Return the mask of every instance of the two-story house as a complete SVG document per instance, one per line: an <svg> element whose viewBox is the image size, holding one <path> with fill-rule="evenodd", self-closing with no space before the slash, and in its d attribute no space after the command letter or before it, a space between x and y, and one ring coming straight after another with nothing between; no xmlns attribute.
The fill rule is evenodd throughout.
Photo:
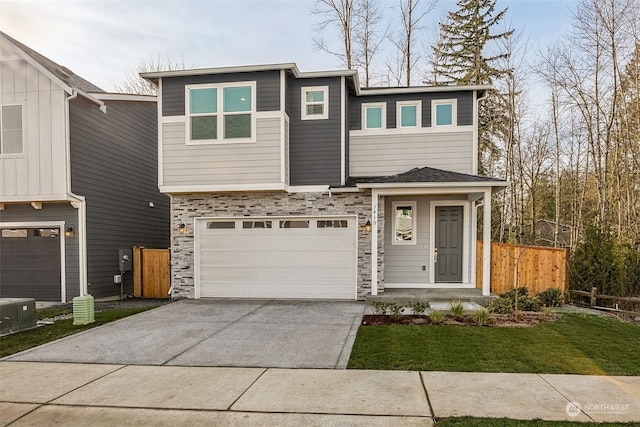
<svg viewBox="0 0 640 427"><path fill-rule="evenodd" d="M489 295L491 191L506 184L502 181L477 175L477 105L487 95L488 86L360 89L356 71L300 72L294 63L142 73L143 77L158 86L159 189L171 197L172 287L175 298L224 297L363 299L368 293L375 295L387 288L475 288L477 214L482 208L484 245L483 294Z"/></svg>
<svg viewBox="0 0 640 427"><path fill-rule="evenodd" d="M44 301L69 301L76 296L90 294L97 298L120 296L121 288L114 283L114 276L121 271L119 250L134 246L167 247L169 243L169 199L157 190L157 103L155 97L110 94L3 33L0 33L0 297L28 297ZM132 273L124 273L124 292L131 292Z"/></svg>

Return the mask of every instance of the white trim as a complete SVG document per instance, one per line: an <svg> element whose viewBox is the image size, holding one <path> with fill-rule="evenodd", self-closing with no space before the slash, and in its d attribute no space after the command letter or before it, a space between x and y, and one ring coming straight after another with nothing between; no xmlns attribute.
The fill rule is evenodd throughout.
<svg viewBox="0 0 640 427"><path fill-rule="evenodd" d="M473 126L447 126L449 127L441 126L434 127L424 127L418 128L414 127L396 128L390 128L384 129L376 128L364 130L350 130L349 132L350 136L355 137L363 136L382 135L394 136L412 134L416 135L427 134L444 134L459 133L464 134L473 132Z"/></svg>
<svg viewBox="0 0 640 427"><path fill-rule="evenodd" d="M415 246L417 243L417 201L392 201L392 216L391 220L392 224L391 237L391 245L408 246L406 245ZM397 207L399 206L411 206L412 214L412 236L411 240L407 241L400 241L396 240L396 230L397 226L396 219L397 219L396 215Z"/></svg>
<svg viewBox="0 0 640 427"><path fill-rule="evenodd" d="M300 106L301 110L301 120L319 120L328 119L329 111L329 86L306 86L301 88L301 102ZM323 92L323 102L313 102L309 103L306 99L307 92ZM312 105L323 105L323 114L315 114L309 115L307 112L307 106L311 104Z"/></svg>
<svg viewBox="0 0 640 427"><path fill-rule="evenodd" d="M475 285L471 283L412 283L391 283L385 282L385 289L405 288L424 289L464 289L475 288Z"/></svg>
<svg viewBox="0 0 640 427"><path fill-rule="evenodd" d="M256 142L256 109L257 99L256 81L242 81L240 82L218 83L196 84L187 84L184 86L185 94L185 126L186 132L185 145L191 145L218 144L231 143L251 143ZM240 112L224 112L224 88L245 87L246 86L250 87L251 93L251 110ZM199 89L216 89L216 98L217 104L215 113L204 113L190 114L190 90L197 90ZM249 113L251 117L251 136L248 138L224 138L224 119L226 115L244 115ZM210 116L216 115L217 126L216 131L217 139L205 139L191 140L191 117ZM275 117L281 117L278 111Z"/></svg>
<svg viewBox="0 0 640 427"><path fill-rule="evenodd" d="M25 106L27 101L17 102L0 103L0 135L3 131L2 112L3 107L19 106L21 107L20 111L21 115L21 139L22 137L21 146L21 152L17 153L3 153L2 141L5 139L0 136L0 158L13 158L26 157L26 149L25 145L26 137L26 110Z"/></svg>
<svg viewBox="0 0 640 427"><path fill-rule="evenodd" d="M412 183L366 183L356 184L358 188L363 189L367 188L386 189L385 194L423 194L440 194L445 193L450 194L460 192L477 192L479 188L484 189L494 187L506 187L510 183L502 181L489 181L485 182L434 182ZM435 189L435 191L428 192L429 189Z"/></svg>
<svg viewBox="0 0 640 427"><path fill-rule="evenodd" d="M435 281L435 263L434 263L436 239L435 223L436 223L435 213L436 207L443 206L462 206L463 210L463 222L462 275L461 279L463 283L471 283L469 280L469 269L470 263L468 258L470 255L469 249L470 231L470 216L469 212L471 203L466 200L432 200L430 203L430 235L429 260L430 265L429 282L436 285L452 285L448 282L442 283Z"/></svg>
<svg viewBox="0 0 640 427"><path fill-rule="evenodd" d="M65 221L57 221L43 222L36 221L32 222L0 222L0 229L11 228L59 228L60 252L60 260L61 302L66 302L66 248L65 225L66 225Z"/></svg>
<svg viewBox="0 0 640 427"><path fill-rule="evenodd" d="M435 99L431 101L431 126L434 128L438 128L457 127L457 98L453 98L449 99ZM437 125L437 105L451 105L451 116L452 123L445 125Z"/></svg>
<svg viewBox="0 0 640 427"><path fill-rule="evenodd" d="M479 133L478 128L478 112L477 91L473 91L472 95L473 99L472 116L473 114L473 139L472 168L472 173L477 175L478 169L478 156L479 144L478 137Z"/></svg>
<svg viewBox="0 0 640 427"><path fill-rule="evenodd" d="M158 122L164 124L185 124L188 116L184 115L180 115L178 116L160 116ZM159 109L160 114L162 110L159 107Z"/></svg>
<svg viewBox="0 0 640 427"><path fill-rule="evenodd" d="M158 163L157 167L158 173L158 187L163 186L164 179L163 156L163 124L165 123L163 115L163 100L162 102L163 94L163 83L162 79L159 79L158 84L158 98L157 107L158 129L158 154L157 161ZM184 122L186 119L183 117L181 121ZM186 134L185 139L186 141Z"/></svg>
<svg viewBox="0 0 640 427"><path fill-rule="evenodd" d="M146 102L158 102L158 96L152 95L127 94L121 93L100 93L90 92L87 94L101 101L123 101Z"/></svg>
<svg viewBox="0 0 640 427"><path fill-rule="evenodd" d="M486 296L490 295L491 283L490 284L491 276L491 202L492 202L491 198L492 194L490 190L485 190L483 220L483 279L482 294Z"/></svg>
<svg viewBox="0 0 640 427"><path fill-rule="evenodd" d="M387 125L386 120L386 102L377 102L373 103L361 103L361 127L362 131L368 131L369 135L371 131L376 131L382 129L386 129ZM370 108L381 108L381 128L371 128L367 127L367 123L366 110Z"/></svg>
<svg viewBox="0 0 640 427"><path fill-rule="evenodd" d="M371 214L371 222L372 226L371 237L371 295L374 296L378 294L378 212L379 206L378 193L374 188L371 192L371 201L372 205Z"/></svg>
<svg viewBox="0 0 640 427"><path fill-rule="evenodd" d="M346 80L344 76L341 76L340 80L341 88L341 114L340 118L341 128L340 140L341 144L341 185L344 185L346 181L346 115Z"/></svg>
<svg viewBox="0 0 640 427"><path fill-rule="evenodd" d="M285 162L286 155L285 144L286 143L285 139L286 127L288 127L289 121L286 111L286 104L285 100L286 96L286 73L284 69L280 71L280 85L279 96L280 94L279 113L281 118L280 123L280 179L283 184L287 185L286 179Z"/></svg>
<svg viewBox="0 0 640 427"><path fill-rule="evenodd" d="M415 100L413 101L396 101L396 129L418 129L422 128L422 100ZM416 126L402 126L402 107L406 106L416 106Z"/></svg>
<svg viewBox="0 0 640 427"><path fill-rule="evenodd" d="M201 218L195 218L181 219L188 229L190 221L192 226L193 239L194 275L194 299L199 299L201 294L200 277L200 226L207 220L206 216Z"/></svg>
<svg viewBox="0 0 640 427"><path fill-rule="evenodd" d="M167 193L181 193L204 192L225 192L248 191L275 191L280 190L285 191L289 188L283 183L277 182L275 183L253 184L232 184L210 185L178 185L160 186L160 192Z"/></svg>
<svg viewBox="0 0 640 427"><path fill-rule="evenodd" d="M356 94L359 96L383 95L402 94L431 93L438 92L452 92L476 90L487 90L493 87L489 85L459 85L461 86L452 85L450 86L430 86L408 87L384 88L361 88L357 85Z"/></svg>
<svg viewBox="0 0 640 427"><path fill-rule="evenodd" d="M290 193L325 193L329 192L329 185L309 185L307 186L288 186L287 191Z"/></svg>

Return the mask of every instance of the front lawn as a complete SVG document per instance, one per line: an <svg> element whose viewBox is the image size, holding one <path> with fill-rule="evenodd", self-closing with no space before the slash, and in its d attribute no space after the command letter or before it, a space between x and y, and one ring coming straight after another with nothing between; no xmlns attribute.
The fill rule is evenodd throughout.
<svg viewBox="0 0 640 427"><path fill-rule="evenodd" d="M148 307L143 307L123 308L97 312L95 314L95 322L88 325L81 325L73 326L73 318L56 321L53 325L47 325L1 337L0 338L0 357L4 357L49 342L89 329L154 308L152 305ZM44 311L37 310L37 317L40 318L64 314L72 310L48 309Z"/></svg>
<svg viewBox="0 0 640 427"><path fill-rule="evenodd" d="M490 372L613 375L640 375L640 326L604 316L571 312L559 312L559 320L532 327L512 328L457 326L409 326L399 325L377 326L360 326L348 365L352 369L388 369L433 371Z"/></svg>

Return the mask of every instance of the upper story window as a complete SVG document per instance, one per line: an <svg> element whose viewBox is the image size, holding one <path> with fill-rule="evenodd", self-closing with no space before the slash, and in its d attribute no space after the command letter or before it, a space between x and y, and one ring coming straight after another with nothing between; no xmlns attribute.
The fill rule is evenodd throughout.
<svg viewBox="0 0 640 427"><path fill-rule="evenodd" d="M5 105L1 106L0 117L0 154L23 154L23 105L17 104L19 105Z"/></svg>
<svg viewBox="0 0 640 427"><path fill-rule="evenodd" d="M444 99L440 100L432 100L432 126L456 126L457 122L457 99Z"/></svg>
<svg viewBox="0 0 640 427"><path fill-rule="evenodd" d="M381 129L386 129L386 103L362 103L362 130Z"/></svg>
<svg viewBox="0 0 640 427"><path fill-rule="evenodd" d="M417 128L421 127L421 101L400 101L396 103L397 119L397 128Z"/></svg>
<svg viewBox="0 0 640 427"><path fill-rule="evenodd" d="M254 114L255 108L253 100L255 91L255 82L245 82L241 83L194 85L186 86L189 128L189 140L196 143L217 142L235 142L252 141L254 136L255 120Z"/></svg>
<svg viewBox="0 0 640 427"><path fill-rule="evenodd" d="M301 120L328 119L328 86L318 86L316 87L305 87L301 88L301 97L302 95L301 104L302 108L301 115Z"/></svg>

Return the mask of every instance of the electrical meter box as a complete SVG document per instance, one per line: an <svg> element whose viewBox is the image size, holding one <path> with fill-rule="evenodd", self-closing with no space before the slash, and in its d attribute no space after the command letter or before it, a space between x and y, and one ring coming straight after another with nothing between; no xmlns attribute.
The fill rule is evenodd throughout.
<svg viewBox="0 0 640 427"><path fill-rule="evenodd" d="M132 271L133 253L133 248L126 248L124 249L119 249L119 272L127 272Z"/></svg>

